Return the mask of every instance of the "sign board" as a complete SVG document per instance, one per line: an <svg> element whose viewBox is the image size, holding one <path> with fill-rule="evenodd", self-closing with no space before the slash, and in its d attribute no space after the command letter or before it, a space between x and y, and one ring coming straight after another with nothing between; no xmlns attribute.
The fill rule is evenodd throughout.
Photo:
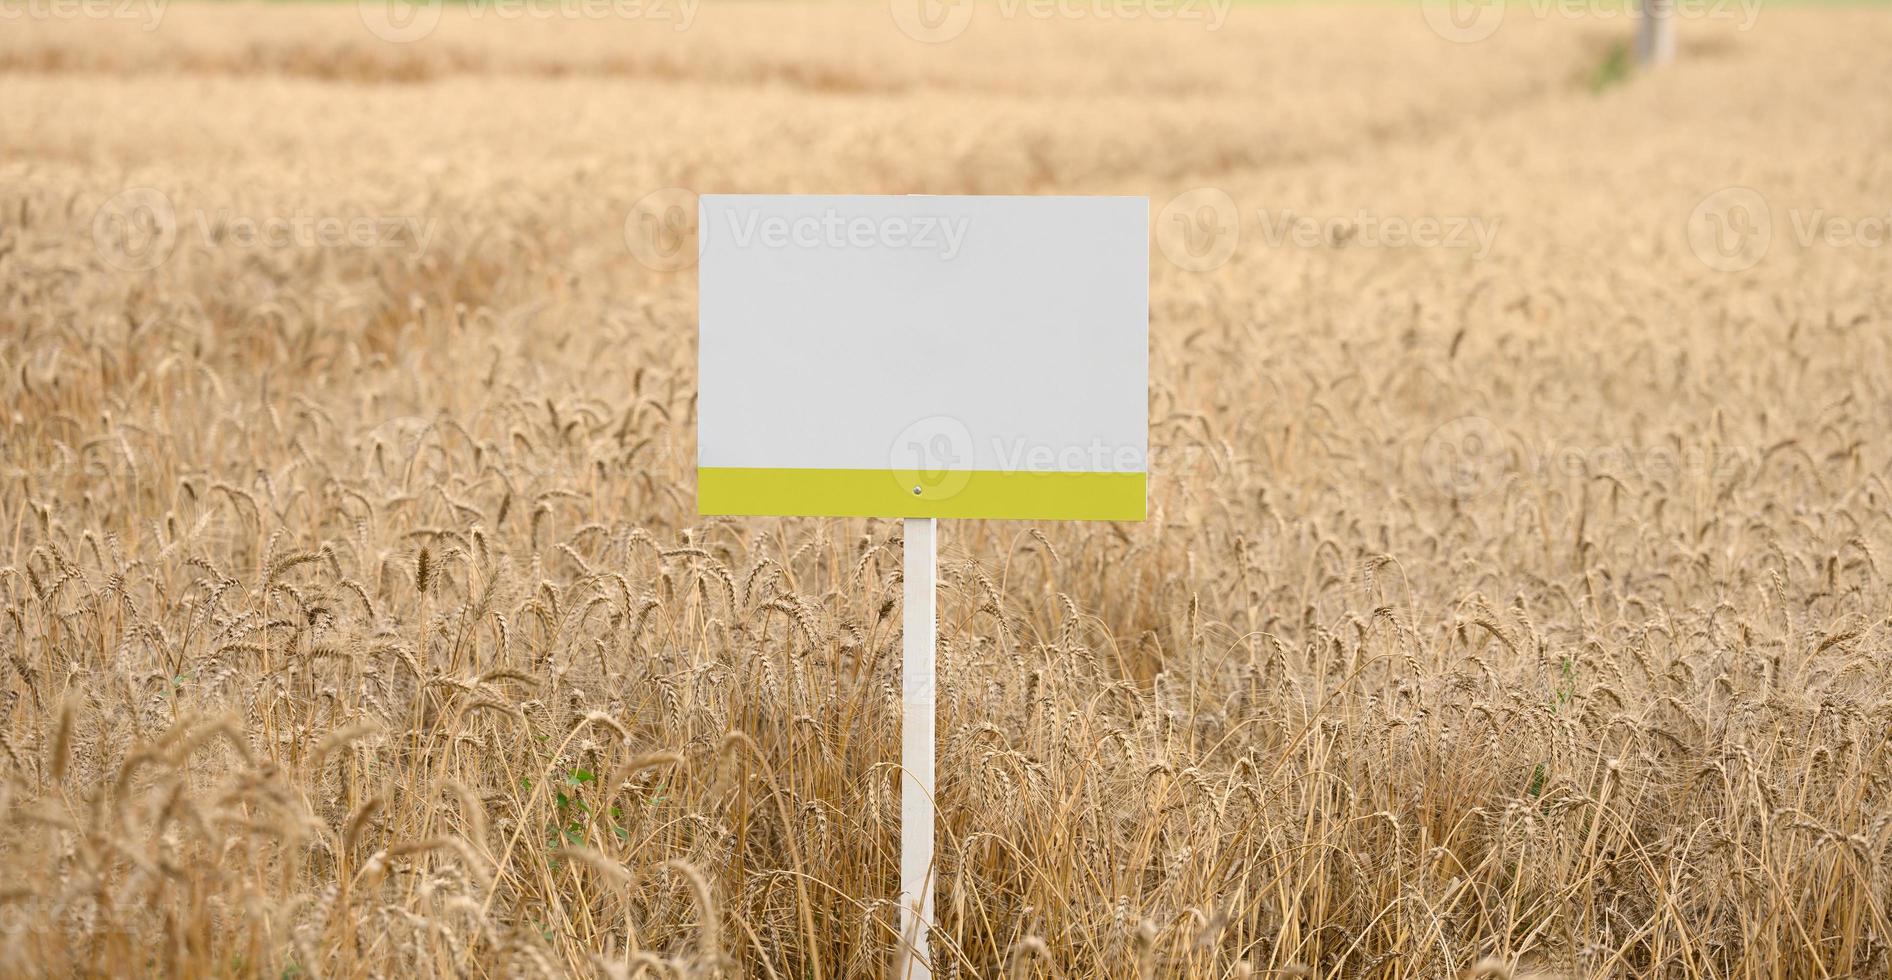
<svg viewBox="0 0 1892 980"><path fill-rule="evenodd" d="M1144 198L987 196L815 196L705 195L699 198L699 512L703 514L1142 520L1146 510L1148 334L1148 204Z"/></svg>

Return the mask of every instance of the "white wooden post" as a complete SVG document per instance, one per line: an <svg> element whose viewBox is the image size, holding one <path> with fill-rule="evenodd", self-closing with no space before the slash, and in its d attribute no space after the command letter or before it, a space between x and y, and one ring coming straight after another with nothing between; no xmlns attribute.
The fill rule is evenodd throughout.
<svg viewBox="0 0 1892 980"><path fill-rule="evenodd" d="M1637 60L1639 65L1645 67L1657 67L1666 65L1673 61L1675 50L1673 0L1640 0L1640 12L1637 45Z"/></svg>
<svg viewBox="0 0 1892 980"><path fill-rule="evenodd" d="M935 655L936 635L937 519L907 518L904 522L903 578L904 582L902 686L903 690L900 873L902 948L896 960L902 980L930 980L932 975L928 940L934 912L932 872L935 828L935 746L936 712Z"/></svg>

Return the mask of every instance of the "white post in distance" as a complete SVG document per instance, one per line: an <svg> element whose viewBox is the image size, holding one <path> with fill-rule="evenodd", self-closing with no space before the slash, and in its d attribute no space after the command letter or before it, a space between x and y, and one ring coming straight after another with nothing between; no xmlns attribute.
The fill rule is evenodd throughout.
<svg viewBox="0 0 1892 980"><path fill-rule="evenodd" d="M933 866L935 822L935 752L936 706L935 656L936 636L937 519L931 518L904 519L903 580L902 752L899 904L901 915L902 943L897 962L905 966L898 972L902 980L928 980L932 977L928 934L933 922Z"/></svg>
<svg viewBox="0 0 1892 980"><path fill-rule="evenodd" d="M1637 61L1640 67L1658 67L1666 65L1673 61L1675 50L1673 0L1640 0L1640 12L1637 43Z"/></svg>

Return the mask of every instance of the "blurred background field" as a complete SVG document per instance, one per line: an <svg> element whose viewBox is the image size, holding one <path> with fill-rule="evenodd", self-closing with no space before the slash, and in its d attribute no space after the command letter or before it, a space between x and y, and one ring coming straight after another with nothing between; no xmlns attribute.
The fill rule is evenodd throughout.
<svg viewBox="0 0 1892 980"><path fill-rule="evenodd" d="M1131 194L1151 200L1151 520L1138 526L951 522L942 533L939 973L959 977L1882 977L1892 970L1892 452L1891 13L1869 6L1699 4L1678 22L1675 64L1639 73L1628 56L1635 25L1610 4L1512 3L1474 40L1421 4L1187 6L1201 17L1105 16L1088 3L1041 18L994 2L924 11L895 1L644 6L638 15L503 17L494 6L420 7L422 36L395 42L374 3L185 3L8 19L0 46L0 975L879 977L894 959L899 522L701 519L694 512L694 192Z"/></svg>

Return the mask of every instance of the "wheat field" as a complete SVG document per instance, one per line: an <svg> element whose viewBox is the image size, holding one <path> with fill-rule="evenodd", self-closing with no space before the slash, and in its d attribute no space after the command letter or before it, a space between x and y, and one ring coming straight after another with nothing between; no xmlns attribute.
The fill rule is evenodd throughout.
<svg viewBox="0 0 1892 980"><path fill-rule="evenodd" d="M943 977L1482 977L1867 978L1892 976L1892 307L1885 221L1892 213L1892 19L1873 9L1790 6L1682 22L1677 63L1657 73L1620 70L1628 20L1516 4L1487 40L1442 39L1413 6L1234 5L1221 23L978 9L965 32L935 44L905 36L886 4L836 1L677 7L673 16L507 19L452 5L424 39L384 42L354 4L179 4L107 19L12 18L0 38L0 976L873 978L897 965L899 521L699 518L694 509L695 278L677 208L694 192L1098 193L1151 199L1151 518L1143 524L943 524L936 970Z"/></svg>

